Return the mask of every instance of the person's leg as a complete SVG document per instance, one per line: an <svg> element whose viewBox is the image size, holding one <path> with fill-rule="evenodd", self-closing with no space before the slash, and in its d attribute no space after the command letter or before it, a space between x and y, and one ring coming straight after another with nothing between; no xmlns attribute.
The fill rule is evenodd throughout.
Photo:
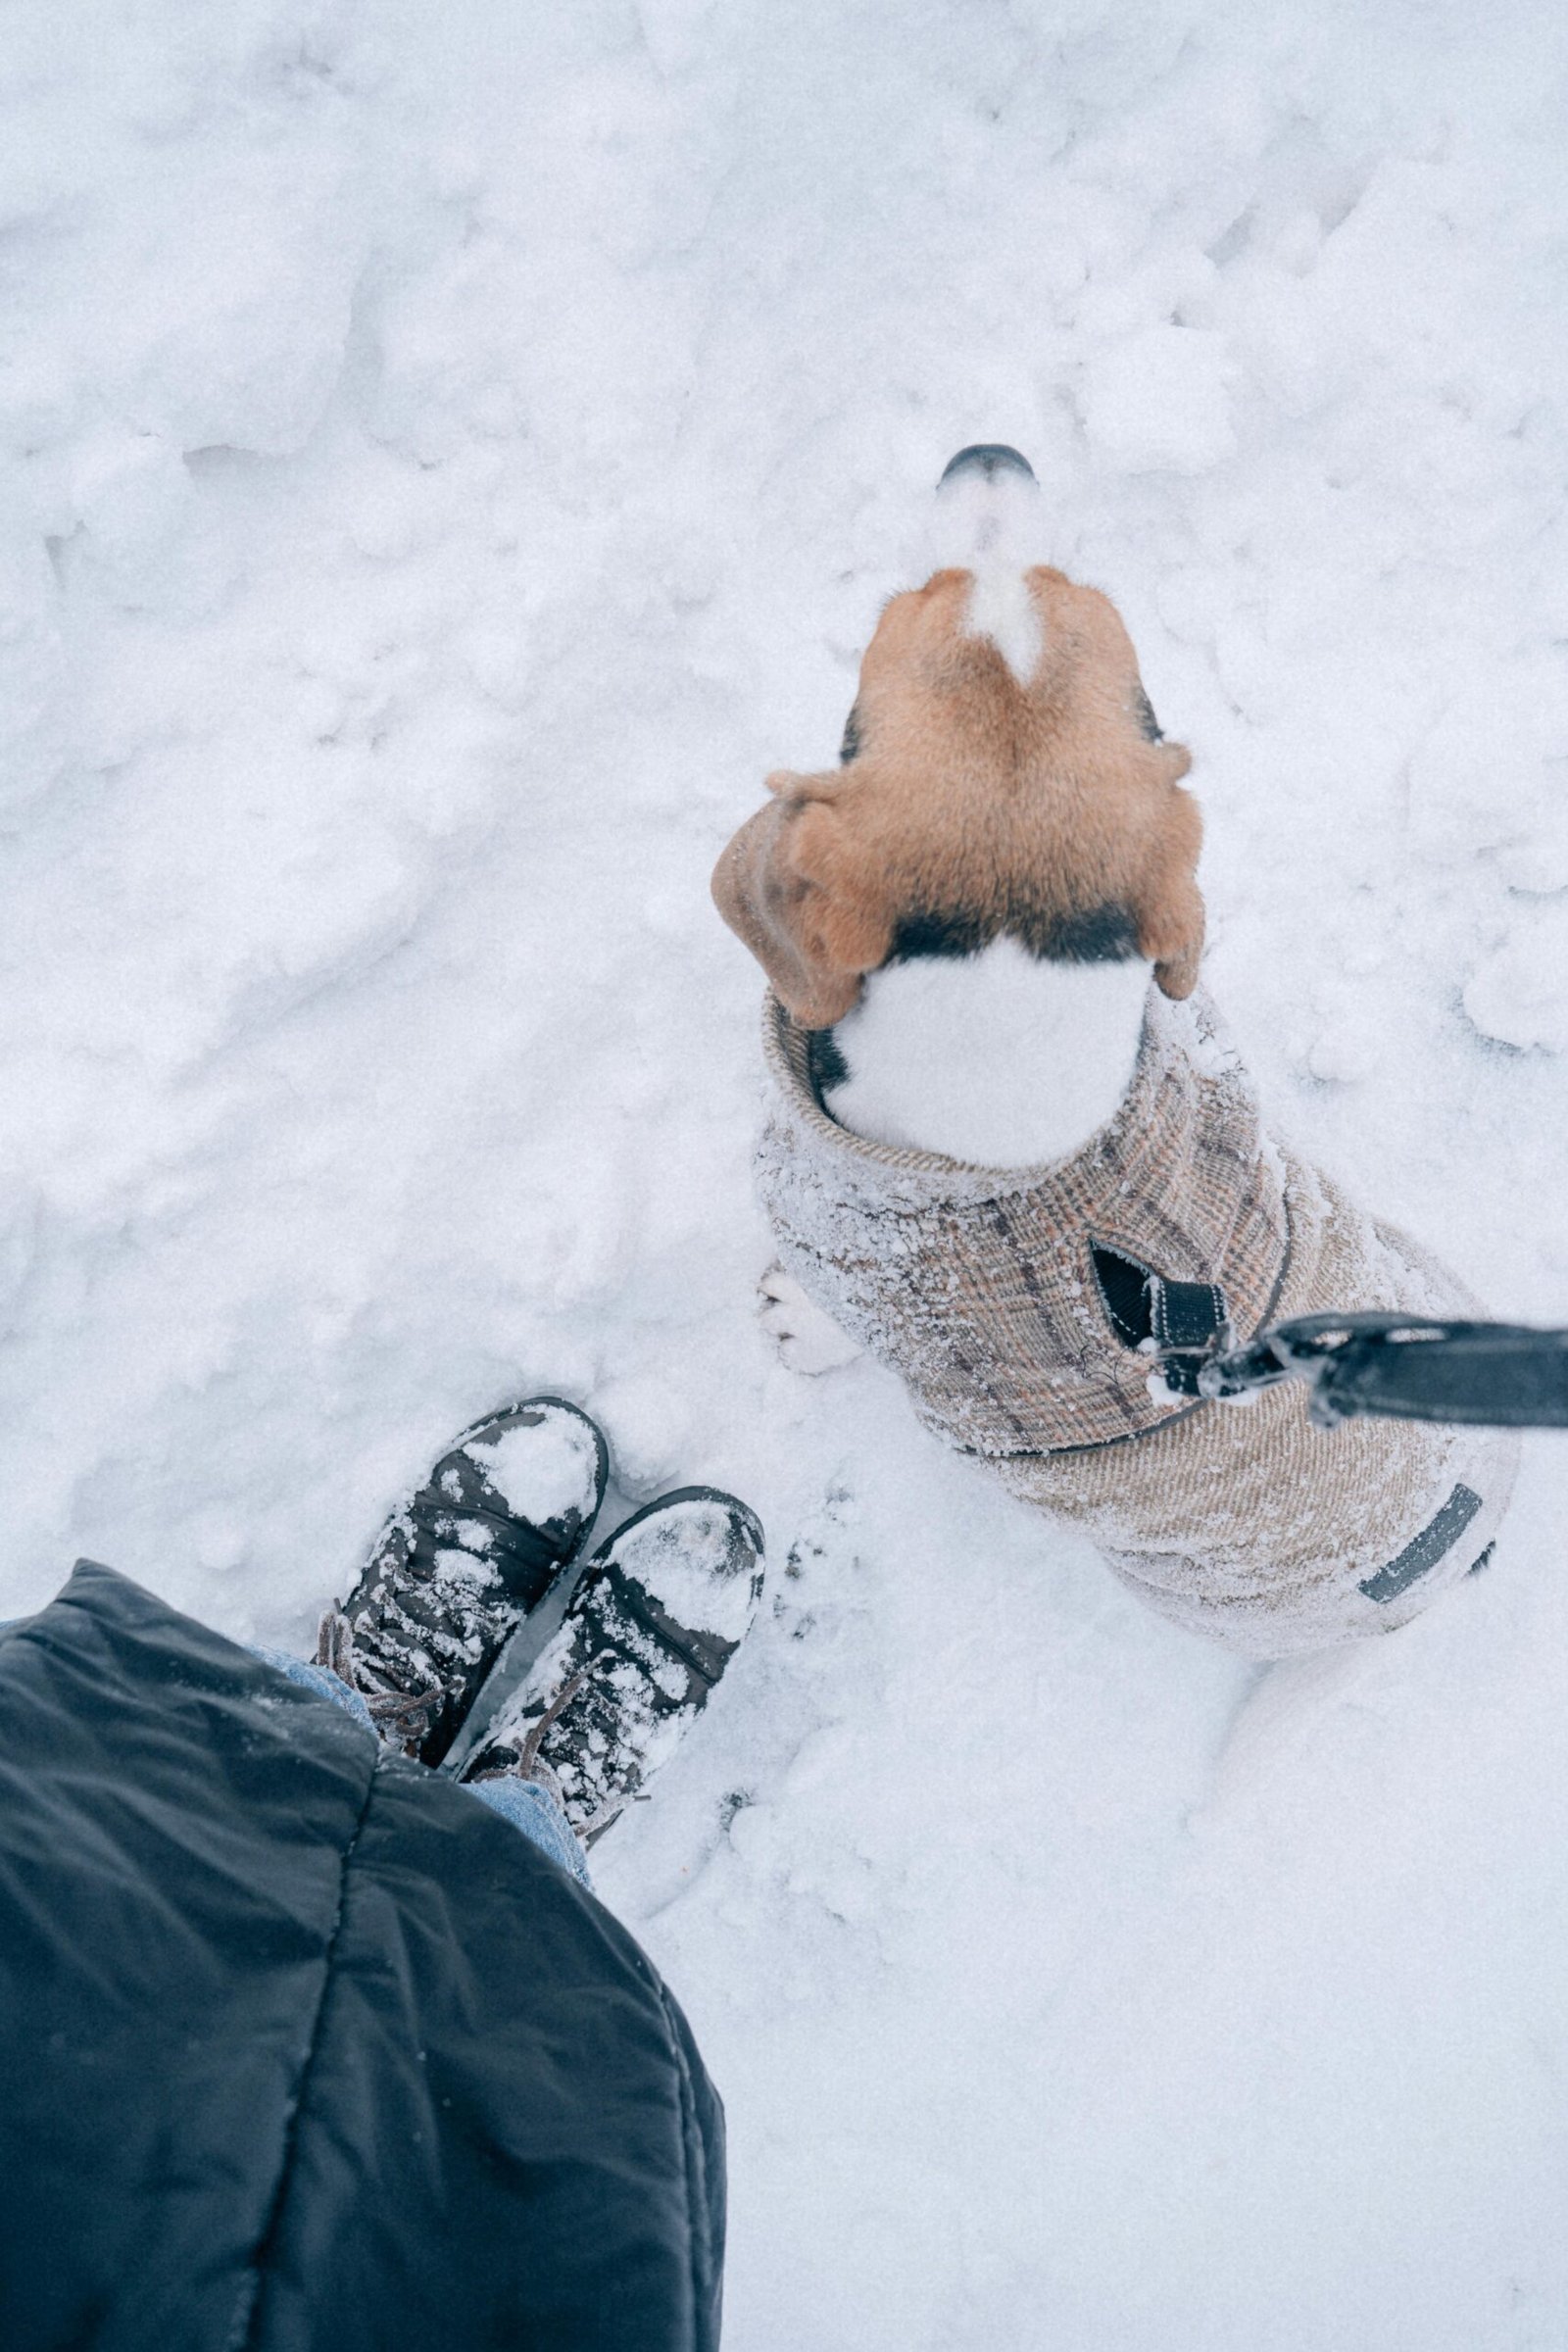
<svg viewBox="0 0 1568 2352"><path fill-rule="evenodd" d="M544 1781L556 1790L570 1830L590 1848L643 1788L692 1725L754 1620L763 1578L763 1532L755 1512L732 1495L706 1487L668 1493L634 1514L595 1552L568 1602L562 1624L464 1766L460 1778L478 1794Z"/></svg>
<svg viewBox="0 0 1568 2352"><path fill-rule="evenodd" d="M367 1703L359 1692L351 1689L331 1670L302 1661L290 1654L261 1644L246 1643L239 1645L297 1685L312 1690L347 1711L365 1728L373 1732L375 1728ZM23 1620L0 1621L0 1637L9 1631Z"/></svg>
<svg viewBox="0 0 1568 2352"><path fill-rule="evenodd" d="M466 1791L510 1823L542 1851L591 1890L592 1881L582 1847L555 1797L538 1782L510 1776L474 1785ZM248 1643L241 1646L289 1680L343 1709L374 1737L379 1736L365 1697L331 1670L268 1646ZM22 1621L0 1621L0 1636Z"/></svg>
<svg viewBox="0 0 1568 2352"><path fill-rule="evenodd" d="M289 1654L264 1645L247 1643L244 1647L297 1685L312 1690L347 1711L365 1728L374 1733L375 1726L365 1696L349 1687L332 1669L303 1661Z"/></svg>
<svg viewBox="0 0 1568 2352"><path fill-rule="evenodd" d="M460 1784L588 1887L585 1850L638 1794L701 1709L754 1618L762 1581L763 1530L749 1506L714 1489L677 1489L636 1512L596 1551L560 1630L460 1774ZM434 1715L443 1751L478 1691L475 1658L488 1659L573 1559L603 1496L609 1452L593 1422L563 1398L536 1397L473 1425L383 1532L351 1600L324 1616L318 1661L248 1643L252 1654L405 1753L416 1744L414 1715ZM482 1593L484 1624L443 1616L434 1604L445 1583Z"/></svg>
<svg viewBox="0 0 1568 2352"><path fill-rule="evenodd" d="M591 1890L593 1886L583 1848L558 1802L539 1782L510 1776L465 1785L470 1793L512 1824Z"/></svg>
<svg viewBox="0 0 1568 2352"><path fill-rule="evenodd" d="M537 1782L510 1778L477 1785L469 1790L587 1887L593 1886L583 1850L561 1808L547 1789ZM250 1652L284 1675L290 1682L311 1690L350 1713L365 1729L378 1736L365 1696L345 1684L334 1671L259 1644L245 1644Z"/></svg>
<svg viewBox="0 0 1568 2352"><path fill-rule="evenodd" d="M609 1446L593 1421L567 1399L540 1395L486 1416L456 1439L383 1528L351 1593L324 1617L316 1664L332 1668L364 1695L381 1736L429 1766L443 1762L506 1642L573 1562L603 1500L609 1469Z"/></svg>

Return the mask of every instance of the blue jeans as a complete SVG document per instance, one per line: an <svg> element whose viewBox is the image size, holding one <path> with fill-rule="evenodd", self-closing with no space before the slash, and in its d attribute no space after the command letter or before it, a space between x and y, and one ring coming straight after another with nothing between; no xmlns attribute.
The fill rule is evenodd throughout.
<svg viewBox="0 0 1568 2352"><path fill-rule="evenodd" d="M520 1833L588 1888L592 1884L583 1849L557 1801L537 1783L508 1778L465 1785L467 1792L511 1823ZM252 1653L301 1687L314 1691L344 1709L373 1734L374 1726L364 1697L327 1669L261 1645L246 1644Z"/></svg>

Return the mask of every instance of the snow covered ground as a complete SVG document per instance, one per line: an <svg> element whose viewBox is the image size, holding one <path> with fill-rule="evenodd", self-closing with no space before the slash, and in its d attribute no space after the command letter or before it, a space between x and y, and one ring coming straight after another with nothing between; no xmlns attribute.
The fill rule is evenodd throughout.
<svg viewBox="0 0 1568 2352"><path fill-rule="evenodd" d="M1045 481L1061 564L1118 599L1165 729L1192 745L1208 825L1209 975L1280 1124L1462 1267L1499 1311L1568 1322L1568 829L1564 18L1540 0L11 0L0 41L0 1611L37 1606L85 1550L240 1636L302 1646L400 1486L467 1416L540 1384L577 1395L607 1425L626 1498L707 1478L755 1499L771 1531L771 1605L700 1736L601 1853L600 1881L685 2000L731 2112L734 2352L1523 2352L1568 2342L1568 1451L1539 1439L1493 1570L1386 1645L1269 1677L1185 1640L918 1432L896 1385L864 1363L808 1385L769 1359L751 1312L768 1245L749 1192L759 974L709 907L708 868L771 766L832 760L862 646L937 470L964 440L1014 440Z"/></svg>

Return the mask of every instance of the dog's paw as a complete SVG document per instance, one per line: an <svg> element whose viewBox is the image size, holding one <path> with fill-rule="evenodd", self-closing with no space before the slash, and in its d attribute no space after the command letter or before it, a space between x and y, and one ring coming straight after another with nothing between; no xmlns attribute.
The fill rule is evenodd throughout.
<svg viewBox="0 0 1568 2352"><path fill-rule="evenodd" d="M762 1278L759 1288L760 1319L788 1369L809 1376L818 1376L853 1362L862 1351L782 1267L774 1266Z"/></svg>

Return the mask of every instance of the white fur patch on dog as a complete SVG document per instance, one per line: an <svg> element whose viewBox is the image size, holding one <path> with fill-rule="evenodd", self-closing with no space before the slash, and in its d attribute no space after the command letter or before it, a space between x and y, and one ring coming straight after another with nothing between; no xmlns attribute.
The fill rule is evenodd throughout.
<svg viewBox="0 0 1568 2352"><path fill-rule="evenodd" d="M965 612L966 633L989 638L1003 655L1018 683L1027 687L1038 668L1044 645L1043 628L1026 577L1018 571L982 565L975 568L974 583Z"/></svg>
<svg viewBox="0 0 1568 2352"><path fill-rule="evenodd" d="M964 621L968 634L987 637L999 648L1019 684L1028 685L1038 667L1044 643L1042 622L1025 575L1030 566L1045 562L1043 504L1038 484L1010 466L988 476L972 466L952 477L938 490L927 548L928 569L951 567L970 570L974 581Z"/></svg>
<svg viewBox="0 0 1568 2352"><path fill-rule="evenodd" d="M870 1141L933 1152L987 1167L1019 1168L1051 1162L1079 1149L1115 1112L1132 1080L1152 966L1143 959L1078 965L1041 960L1011 938L1001 938L973 956L921 958L889 965L867 978L861 1003L832 1032L851 1076L823 1098L834 1120Z"/></svg>

